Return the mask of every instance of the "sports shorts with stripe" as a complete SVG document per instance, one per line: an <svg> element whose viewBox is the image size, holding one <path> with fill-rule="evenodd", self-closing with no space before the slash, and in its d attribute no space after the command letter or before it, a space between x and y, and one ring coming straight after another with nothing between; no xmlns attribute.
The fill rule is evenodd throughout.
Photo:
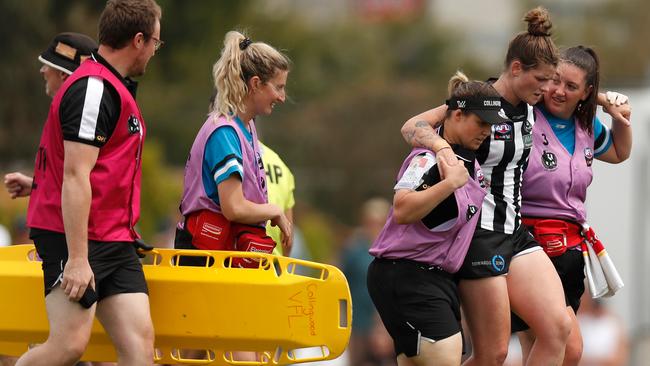
<svg viewBox="0 0 650 366"><path fill-rule="evenodd" d="M404 259L385 259L377 258L369 265L367 283L370 296L388 332L392 337L396 355L404 354L408 357L413 357L419 354L421 341L435 342L449 337L461 331L461 322L460 303L456 281L452 275L437 267L432 267L426 264Z"/></svg>

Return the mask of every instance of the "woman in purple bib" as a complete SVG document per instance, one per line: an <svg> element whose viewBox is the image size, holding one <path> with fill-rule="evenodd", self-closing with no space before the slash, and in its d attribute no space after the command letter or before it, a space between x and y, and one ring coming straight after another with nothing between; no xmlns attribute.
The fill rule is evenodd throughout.
<svg viewBox="0 0 650 366"><path fill-rule="evenodd" d="M434 152L421 148L414 148L405 160L398 174L398 182L395 187L394 203L384 228L369 251L376 259L369 265L367 282L369 293L387 330L393 339L398 365L460 365L462 349L459 295L453 275L462 264L479 217L480 207L486 193L482 175L473 153L489 134L491 125L506 121L498 93L486 82L470 81L460 72L449 81L451 99L447 101L448 110L444 122L438 132L451 146L463 164L446 167L446 177L440 177Z"/></svg>
<svg viewBox="0 0 650 366"><path fill-rule="evenodd" d="M266 178L255 127L255 116L271 114L275 105L285 101L285 89L289 68L289 61L287 57L266 43L254 42L239 32L231 31L226 34L220 59L214 64L213 71L216 94L207 119L196 136L185 167L184 189L180 207L183 218L177 227L175 249L232 250L271 253L276 244L264 233L267 220L281 229L283 244L291 236L291 224L280 207L267 202ZM179 258L180 265L207 266L206 257L186 257ZM257 267L259 262L245 258L236 258L231 261L230 266ZM256 355L252 352L237 352L234 356L237 361L256 361Z"/></svg>
<svg viewBox="0 0 650 366"><path fill-rule="evenodd" d="M291 234L291 224L278 206L268 203L265 174L255 127L255 116L272 114L274 105L285 101L285 89L289 68L289 61L287 57L269 45L261 42L253 42L239 32L231 31L226 34L220 58L213 67L216 95L209 115L196 137L185 167L184 190L180 206L183 220L179 223L175 243L176 248L192 249L256 251L270 253L275 243L265 241L264 227L267 220L280 227L284 242ZM258 240L254 240L255 248L245 247L241 238L251 234L258 235Z"/></svg>
<svg viewBox="0 0 650 366"><path fill-rule="evenodd" d="M582 355L582 339L576 315L584 289L584 263L580 244L583 240L581 232L586 219L585 201L588 187L592 180L593 158L611 163L620 163L629 157L632 144L632 134L630 126L630 107L625 96L615 93L599 94L599 60L593 49L581 46L576 46L564 50L555 76L541 103L535 106L536 123L533 129L533 146L524 176L525 183L522 189L522 221L530 230L551 259L562 281L568 313L572 320L572 328L567 344L563 365L577 365ZM522 320L514 315L512 326L514 332L525 331L518 334L522 347L525 361L534 340L534 335ZM613 117L611 130L595 117L598 103Z"/></svg>

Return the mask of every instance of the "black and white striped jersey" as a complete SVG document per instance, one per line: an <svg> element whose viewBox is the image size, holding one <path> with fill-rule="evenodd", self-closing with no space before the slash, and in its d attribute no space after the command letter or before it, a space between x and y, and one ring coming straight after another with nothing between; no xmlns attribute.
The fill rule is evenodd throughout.
<svg viewBox="0 0 650 366"><path fill-rule="evenodd" d="M483 229L510 234L520 226L521 188L523 172L527 164L532 144L532 128L534 124L534 118L533 107L523 101L515 107L502 98L502 107L512 121L492 126L492 133L483 143L477 152L477 159L485 176L485 180L489 188L483 203L480 221L480 225Z"/></svg>

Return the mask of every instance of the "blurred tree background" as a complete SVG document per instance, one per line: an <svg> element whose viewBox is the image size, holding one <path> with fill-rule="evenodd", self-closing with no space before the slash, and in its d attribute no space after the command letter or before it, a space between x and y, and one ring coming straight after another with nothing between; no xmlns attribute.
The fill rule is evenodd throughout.
<svg viewBox="0 0 650 366"><path fill-rule="evenodd" d="M454 14L434 14L443 1L409 0L396 1L351 0L347 1L289 0L250 1L246 0L158 0L163 10L161 37L166 43L149 64L137 96L149 128L143 184L141 232L150 240L167 224L175 220L181 190L183 165L194 137L205 118L212 87L211 68L219 54L225 32L232 29L246 30L253 40L265 41L285 51L293 62L288 84L289 100L271 115L259 119L260 138L280 154L296 176L297 221L307 236L327 241L337 242L357 220L357 207L370 196L391 198L394 175L409 148L400 137L399 128L408 117L444 102L448 78L459 68L475 79L498 75L507 40L524 26L520 19L526 9L539 3L498 0L497 4L510 4L512 16L504 21L505 37L489 45L497 55L490 60L473 54L466 46L473 36L460 30L482 28L482 17L492 17L468 6L456 9L464 14L475 11L473 23L460 19ZM3 0L0 4L2 47L0 62L0 172L18 169L28 174L50 101L45 95L37 57L56 32L77 31L96 37L97 19L105 3L101 0ZM559 45L589 44L598 46L607 83L648 84L650 53L647 46L650 26L644 18L650 11L649 2L641 0L576 2L540 1L550 9L556 29L555 37ZM26 205L3 198L0 202L0 222L6 225ZM326 249L319 250L318 259L328 259L332 254Z"/></svg>

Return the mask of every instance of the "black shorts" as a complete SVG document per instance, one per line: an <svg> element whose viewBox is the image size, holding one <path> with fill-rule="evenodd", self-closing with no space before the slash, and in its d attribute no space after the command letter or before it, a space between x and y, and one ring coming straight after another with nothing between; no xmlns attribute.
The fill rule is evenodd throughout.
<svg viewBox="0 0 650 366"><path fill-rule="evenodd" d="M561 280L564 292L566 306L570 306L576 315L580 305L580 299L584 293L585 289L584 281L585 277L584 272L584 261L582 251L574 248L568 250L560 256L550 258L553 264L556 269ZM520 318L515 314L511 312L511 325L513 333L529 329L529 326Z"/></svg>
<svg viewBox="0 0 650 366"><path fill-rule="evenodd" d="M463 279L477 279L503 275L508 273L510 263L514 257L542 249L524 226L520 226L514 233L510 234L492 231L477 227L474 234L463 264L457 274L458 278Z"/></svg>
<svg viewBox="0 0 650 366"><path fill-rule="evenodd" d="M187 229L181 229L177 228L175 236L174 247L176 249L199 250L199 248L195 247L192 243L192 236ZM180 256L178 260L178 265L183 266L204 267L212 265L214 261L212 258L203 256Z"/></svg>
<svg viewBox="0 0 650 366"><path fill-rule="evenodd" d="M93 272L98 301L115 294L126 293L143 293L148 294L148 290L142 267L134 245L130 242L100 242L88 240L88 255L89 263ZM39 256L42 260L42 267L44 275L44 291L46 297L55 286L60 284L64 267L68 257L68 250L64 234L50 232L38 234L32 238Z"/></svg>
<svg viewBox="0 0 650 366"><path fill-rule="evenodd" d="M457 288L457 284L452 275L438 268L431 268L425 264L403 259L383 259L377 258L368 267L367 285L370 296L386 328L393 340L396 355L404 354L408 357L419 355L419 346L422 338L435 341L447 338L461 331L460 301Z"/></svg>

